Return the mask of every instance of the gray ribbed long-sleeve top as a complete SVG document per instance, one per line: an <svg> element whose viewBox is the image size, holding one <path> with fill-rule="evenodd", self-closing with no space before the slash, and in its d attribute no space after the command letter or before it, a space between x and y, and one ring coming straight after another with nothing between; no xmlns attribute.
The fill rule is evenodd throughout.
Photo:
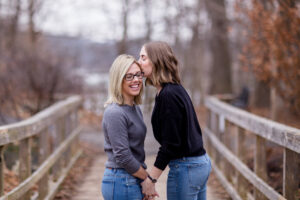
<svg viewBox="0 0 300 200"><path fill-rule="evenodd" d="M127 105L120 105L113 103L106 107L103 117L102 124L103 129L105 138L104 149L107 154L108 159L105 166L111 168L123 168L130 174L137 172L140 166L146 168L146 165L144 163L145 159L144 142L147 130L145 124L143 120L143 116L139 106L135 105L131 106Z"/></svg>

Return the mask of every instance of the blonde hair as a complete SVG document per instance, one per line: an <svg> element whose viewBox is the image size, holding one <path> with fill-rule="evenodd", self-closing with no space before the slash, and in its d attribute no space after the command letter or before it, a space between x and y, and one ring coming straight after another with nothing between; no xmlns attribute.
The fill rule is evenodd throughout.
<svg viewBox="0 0 300 200"><path fill-rule="evenodd" d="M131 66L132 64L136 64L141 68L140 64L136 61L134 57L130 55L122 54L117 57L114 61L110 69L109 74L109 86L108 93L109 96L106 102L105 101L104 107L112 103L116 103L120 105L124 105L124 98L122 94L122 86L124 77L126 73ZM138 105L142 103L142 98L143 84L142 86L139 95L134 97L134 103Z"/></svg>

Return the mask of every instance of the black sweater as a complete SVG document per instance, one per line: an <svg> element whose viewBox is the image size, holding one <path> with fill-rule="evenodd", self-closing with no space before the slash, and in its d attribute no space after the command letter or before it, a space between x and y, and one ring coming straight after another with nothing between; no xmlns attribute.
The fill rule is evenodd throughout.
<svg viewBox="0 0 300 200"><path fill-rule="evenodd" d="M151 120L153 128L154 136L161 146L158 153L154 166L155 166L163 171L171 160L184 157L199 156L203 155L206 153L203 147L202 134L192 102L187 92L181 85L168 83L163 85L163 87L159 94L156 98Z"/></svg>

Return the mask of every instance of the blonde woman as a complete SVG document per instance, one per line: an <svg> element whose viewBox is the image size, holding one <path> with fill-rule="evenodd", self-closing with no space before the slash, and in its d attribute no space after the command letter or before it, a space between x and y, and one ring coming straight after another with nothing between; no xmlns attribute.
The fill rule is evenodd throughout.
<svg viewBox="0 0 300 200"><path fill-rule="evenodd" d="M120 55L115 60L110 68L109 97L105 104L105 108L102 125L104 131L105 139L104 149L108 157L105 170L102 181L102 194L105 200L139 200L143 199L140 183L147 179L148 175L146 171L144 146L144 142L146 134L146 127L143 120L142 112L138 105L141 104L141 96L143 88L143 73L140 66L131 55Z"/></svg>

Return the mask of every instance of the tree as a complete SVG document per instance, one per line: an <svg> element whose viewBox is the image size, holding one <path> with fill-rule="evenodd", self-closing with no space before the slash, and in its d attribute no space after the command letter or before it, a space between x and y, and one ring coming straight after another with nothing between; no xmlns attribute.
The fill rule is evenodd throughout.
<svg viewBox="0 0 300 200"><path fill-rule="evenodd" d="M34 19L36 15L40 10L42 5L40 0L27 0L28 4L23 3L26 0L5 1L2 5L11 11L2 14L0 8L0 100L0 122L5 123L9 123L8 118L12 118L19 120L31 116L52 104L55 102L55 96L57 92L74 92L80 90L80 85L75 77L69 73L71 66L75 64L76 60L73 56L58 48L54 50L46 42L41 33L37 35ZM25 15L28 15L28 28L26 32L19 28L19 19ZM29 5L25 9L25 5Z"/></svg>
<svg viewBox="0 0 300 200"><path fill-rule="evenodd" d="M231 78L231 59L230 52L228 48L228 38L227 34L228 24L226 13L225 0L205 0L205 3L208 15L211 21L211 27L209 43L210 43L210 48L212 56L212 60L211 79L212 79L211 83L210 94L225 93L232 93Z"/></svg>
<svg viewBox="0 0 300 200"><path fill-rule="evenodd" d="M244 8L241 10L249 20L251 25L251 34L247 34L248 42L241 57L243 64L253 70L259 79L264 81L273 88L273 97L275 92L280 96L291 109L291 111L299 115L300 113L300 76L299 72L300 66L300 21L299 10L296 5L296 1L289 0L285 1L277 0L272 0L268 1L268 7L263 1L257 0L251 0L252 5L251 8ZM276 103L277 100L273 100L273 104Z"/></svg>

